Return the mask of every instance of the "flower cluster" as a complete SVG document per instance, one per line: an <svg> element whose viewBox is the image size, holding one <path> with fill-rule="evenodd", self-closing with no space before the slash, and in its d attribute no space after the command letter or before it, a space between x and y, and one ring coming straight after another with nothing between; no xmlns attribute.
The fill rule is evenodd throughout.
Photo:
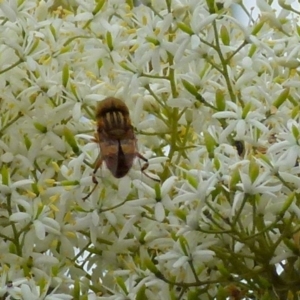
<svg viewBox="0 0 300 300"><path fill-rule="evenodd" d="M297 293L299 267L300 170L299 47L298 8L281 0L276 11L265 1L258 1L259 16L255 19L241 1L190 0L140 1L110 0L43 1L27 0L22 1L6 0L0 2L0 166L0 250L0 298L32 300L97 299L109 300L136 299L286 299ZM92 177L93 165L99 154L99 147L94 140L96 103L110 96L122 99L128 107L138 139L139 151L150 161L146 172L161 180L157 182L141 173L141 165L136 161L129 174L120 179L114 178L103 163L96 175L99 182L91 196L83 200L93 187ZM248 20L248 27L237 19L237 11L243 12Z"/></svg>

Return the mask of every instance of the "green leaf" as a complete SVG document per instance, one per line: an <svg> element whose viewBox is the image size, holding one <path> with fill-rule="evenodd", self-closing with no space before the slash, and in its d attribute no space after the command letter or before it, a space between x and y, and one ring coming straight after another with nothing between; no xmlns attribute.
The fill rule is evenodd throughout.
<svg viewBox="0 0 300 300"><path fill-rule="evenodd" d="M293 202L295 197L295 192L291 192L293 193L290 193L284 203L284 204L281 209L279 213L279 215L284 215L285 213L289 208Z"/></svg>
<svg viewBox="0 0 300 300"><path fill-rule="evenodd" d="M119 64L123 69L129 71L133 73L134 73L136 72L129 67L128 66L126 62L125 61L121 61Z"/></svg>
<svg viewBox="0 0 300 300"><path fill-rule="evenodd" d="M187 218L185 211L184 211L180 208L181 209L176 209L174 212L175 215L180 219L186 222L186 216Z"/></svg>
<svg viewBox="0 0 300 300"><path fill-rule="evenodd" d="M243 109L242 116L242 117L244 120L247 116L252 106L251 102L248 102Z"/></svg>
<svg viewBox="0 0 300 300"><path fill-rule="evenodd" d="M295 139L298 140L299 136L299 131L298 127L293 124L292 127L292 133Z"/></svg>
<svg viewBox="0 0 300 300"><path fill-rule="evenodd" d="M182 78L183 87L184 85L185 89L193 95L197 96L198 94L198 88L197 88L192 84L189 82L183 79Z"/></svg>
<svg viewBox="0 0 300 300"><path fill-rule="evenodd" d="M187 174L186 178L191 186L195 188L197 188L199 183L198 181L198 177L196 180L195 176L188 174Z"/></svg>
<svg viewBox="0 0 300 300"><path fill-rule="evenodd" d="M254 25L253 30L252 28L252 32L251 34L255 36L257 35L262 28L265 23L265 21L262 21Z"/></svg>
<svg viewBox="0 0 300 300"><path fill-rule="evenodd" d="M188 242L187 241L183 236L179 236L178 240L182 250L186 256L189 256L188 246Z"/></svg>
<svg viewBox="0 0 300 300"><path fill-rule="evenodd" d="M240 175L239 168L235 168L231 174L230 187L231 190L235 189L238 182L239 183L241 180Z"/></svg>
<svg viewBox="0 0 300 300"><path fill-rule="evenodd" d="M41 124L42 123L34 122L33 124L36 129L45 134L46 132L47 134L47 127Z"/></svg>
<svg viewBox="0 0 300 300"><path fill-rule="evenodd" d="M134 1L132 0L126 0L126 4L131 8L129 9L133 9L134 7Z"/></svg>
<svg viewBox="0 0 300 300"><path fill-rule="evenodd" d="M289 88L285 88L278 97L273 103L273 106L277 108L279 108L287 99L288 98L290 89Z"/></svg>
<svg viewBox="0 0 300 300"><path fill-rule="evenodd" d="M224 45L229 45L230 43L230 36L228 31L226 27L227 26L222 25L220 31L220 36L222 41Z"/></svg>
<svg viewBox="0 0 300 300"><path fill-rule="evenodd" d="M138 291L135 299L138 300L146 300L149 298L147 298L145 293L146 289L146 287L147 286L143 285L142 286Z"/></svg>
<svg viewBox="0 0 300 300"><path fill-rule="evenodd" d="M224 91L220 89L217 89L216 91L215 98L217 109L220 111L224 111L226 106L225 98L224 95Z"/></svg>
<svg viewBox="0 0 300 300"><path fill-rule="evenodd" d="M38 46L40 41L40 40L41 39L36 37L33 44L32 45L31 49L30 50L27 55L28 55L28 56L32 54Z"/></svg>
<svg viewBox="0 0 300 300"><path fill-rule="evenodd" d="M22 137L24 138L24 143L27 150L29 150L32 144L31 140L29 139L28 134L26 134Z"/></svg>
<svg viewBox="0 0 300 300"><path fill-rule="evenodd" d="M31 269L33 266L33 260L32 256L29 256L27 260L25 260L21 267L23 272L24 276L28 276L28 278L31 274Z"/></svg>
<svg viewBox="0 0 300 300"><path fill-rule="evenodd" d="M60 266L58 265L54 265L51 269L51 274L54 278L55 277L59 276L60 272Z"/></svg>
<svg viewBox="0 0 300 300"><path fill-rule="evenodd" d="M113 45L112 34L108 31L106 34L106 42L110 51L114 50L113 49Z"/></svg>
<svg viewBox="0 0 300 300"><path fill-rule="evenodd" d="M72 93L76 98L76 99L80 100L78 98L76 87L76 85L74 84L70 84L70 89Z"/></svg>
<svg viewBox="0 0 300 300"><path fill-rule="evenodd" d="M69 52L70 52L71 48L71 46L65 46L60 48L59 54L63 54Z"/></svg>
<svg viewBox="0 0 300 300"><path fill-rule="evenodd" d="M255 160L253 158L251 161L250 159L249 170L249 176L251 180L252 183L256 180L259 174L259 167Z"/></svg>
<svg viewBox="0 0 300 300"><path fill-rule="evenodd" d="M15 244L13 243L9 243L9 253L13 254L17 254L17 252L18 252Z"/></svg>
<svg viewBox="0 0 300 300"><path fill-rule="evenodd" d="M271 283L268 278L266 278L262 276L257 276L256 278L258 283L264 288L266 288L266 289L270 287L271 285Z"/></svg>
<svg viewBox="0 0 300 300"><path fill-rule="evenodd" d="M67 143L71 146L72 149L75 154L79 154L80 152L80 150L77 144L77 142L74 136L74 135L69 128L65 127L64 126L63 133L63 134Z"/></svg>
<svg viewBox="0 0 300 300"><path fill-rule="evenodd" d="M52 34L55 40L56 40L56 36L57 38L56 33L56 32L55 28L51 23L49 26L51 34Z"/></svg>
<svg viewBox="0 0 300 300"><path fill-rule="evenodd" d="M66 64L63 66L62 73L62 84L65 88L67 86L69 78L69 68L68 64Z"/></svg>
<svg viewBox="0 0 300 300"><path fill-rule="evenodd" d="M184 32L185 32L190 35L193 35L194 33L192 29L186 24L182 22L179 22L177 25L179 29L180 29Z"/></svg>
<svg viewBox="0 0 300 300"><path fill-rule="evenodd" d="M2 182L3 185L7 185L8 187L9 183L10 174L9 176L9 170L6 165L7 164L2 164L1 168Z"/></svg>
<svg viewBox="0 0 300 300"><path fill-rule="evenodd" d="M128 294L128 290L127 289L124 281L122 277L116 277L116 282L118 285L123 291L126 295Z"/></svg>
<svg viewBox="0 0 300 300"><path fill-rule="evenodd" d="M101 69L103 65L103 61L104 60L100 59L97 61L97 65L99 69Z"/></svg>
<svg viewBox="0 0 300 300"><path fill-rule="evenodd" d="M154 44L156 46L160 45L160 42L156 39L148 36L144 39L150 43Z"/></svg>
<svg viewBox="0 0 300 300"><path fill-rule="evenodd" d="M209 132L206 131L203 133L204 137L204 142L207 150L210 156L210 158L213 158L214 156L214 151L216 146L216 142Z"/></svg>
<svg viewBox="0 0 300 300"><path fill-rule="evenodd" d="M262 159L263 161L267 163L270 167L273 167L271 162L270 161L269 157L264 154L260 153L258 154L258 158Z"/></svg>
<svg viewBox="0 0 300 300"><path fill-rule="evenodd" d="M107 0L96 0L97 5L95 7L92 13L94 16L101 10L106 1Z"/></svg>
<svg viewBox="0 0 300 300"><path fill-rule="evenodd" d="M254 55L257 49L256 45L252 44L248 53L248 56L251 57Z"/></svg>
<svg viewBox="0 0 300 300"><path fill-rule="evenodd" d="M151 271L152 273L156 274L160 274L160 272L152 261L153 260L151 260L147 258L147 259L144 260L144 263L147 269Z"/></svg>
<svg viewBox="0 0 300 300"><path fill-rule="evenodd" d="M154 187L156 197L155 195L155 198L158 203L159 202L162 200L161 189L161 188L160 184L156 183Z"/></svg>
<svg viewBox="0 0 300 300"><path fill-rule="evenodd" d="M224 300L228 299L229 294L227 290L223 287L221 285L218 289L217 295L216 296L216 300Z"/></svg>
<svg viewBox="0 0 300 300"><path fill-rule="evenodd" d="M208 11L209 9L210 14L216 13L216 9L215 2L214 0L206 0L207 5L208 7Z"/></svg>
<svg viewBox="0 0 300 300"><path fill-rule="evenodd" d="M37 183L32 183L31 186L33 193L36 193L34 194L39 195L40 193L39 189L38 191L38 187Z"/></svg>
<svg viewBox="0 0 300 300"><path fill-rule="evenodd" d="M202 298L199 298L199 289L194 289L196 290L190 290L187 294L187 300L198 300Z"/></svg>
<svg viewBox="0 0 300 300"><path fill-rule="evenodd" d="M293 119L298 116L300 110L300 106L298 105L296 106L292 109L290 114L292 119Z"/></svg>
<svg viewBox="0 0 300 300"><path fill-rule="evenodd" d="M74 282L73 295L74 299L80 299L80 283L79 279L75 279Z"/></svg>
<svg viewBox="0 0 300 300"><path fill-rule="evenodd" d="M147 233L147 231L146 230L142 230L140 234L139 239L138 239L140 244L145 244L145 237Z"/></svg>
<svg viewBox="0 0 300 300"><path fill-rule="evenodd" d="M213 163L217 171L218 170L219 170L221 166L220 160L216 157L214 157Z"/></svg>
<svg viewBox="0 0 300 300"><path fill-rule="evenodd" d="M76 186L80 184L81 183L77 180L64 180L59 183L63 186Z"/></svg>
<svg viewBox="0 0 300 300"><path fill-rule="evenodd" d="M226 278L230 278L231 274L229 270L225 267L223 262L221 262L217 264L217 268L218 270L221 274L223 276Z"/></svg>
<svg viewBox="0 0 300 300"><path fill-rule="evenodd" d="M300 35L300 26L298 25L296 25L296 28L298 36Z"/></svg>
<svg viewBox="0 0 300 300"><path fill-rule="evenodd" d="M41 277L38 281L38 285L41 291L42 290L47 289L48 287L48 282L46 278L45 277Z"/></svg>
<svg viewBox="0 0 300 300"><path fill-rule="evenodd" d="M295 244L294 241L293 241L289 238L284 238L283 241L284 243L292 252L297 253L299 249L298 248Z"/></svg>

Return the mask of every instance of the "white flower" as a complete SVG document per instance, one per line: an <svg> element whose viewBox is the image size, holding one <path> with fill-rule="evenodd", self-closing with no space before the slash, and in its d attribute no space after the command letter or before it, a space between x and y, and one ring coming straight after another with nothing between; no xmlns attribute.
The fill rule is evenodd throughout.
<svg viewBox="0 0 300 300"><path fill-rule="evenodd" d="M287 7L275 12L266 1L257 1L262 13L257 19L249 10L247 28L228 13L236 1L222 1L222 7L198 0L143 1L144 5L135 1L99 1L87 0L65 1L24 1L8 0L0 2L0 92L0 213L1 217L0 260L1 265L0 296L17 299L36 299L59 300L72 299L78 295L91 299L161 299L194 297L201 282L208 282L201 291L201 299L218 297L215 282L224 289L223 271L240 280L251 298L259 295L254 278L250 285L243 274L266 272L265 261L281 265L296 252L298 245L294 231L299 212L297 194L300 188L299 172L300 136L298 100L300 95L298 67L299 41L296 12ZM161 182L154 181L141 173L139 164L133 166L128 176L120 179L114 178L103 164L96 175L99 182L93 194L84 202L82 198L92 183L93 164L99 153L99 145L93 141L96 102L110 96L121 98L129 108L132 123L138 139L139 151L149 159L149 175L154 169ZM254 240L264 247L265 262L250 257L262 257L259 247L251 247ZM234 145L235 141L243 141L246 149L241 156ZM234 255L239 255L233 267L231 260ZM283 272L289 272L287 263Z"/></svg>
<svg viewBox="0 0 300 300"><path fill-rule="evenodd" d="M226 137L234 131L236 131L236 139L240 139L243 140L248 133L252 128L257 128L263 132L267 132L268 128L261 122L264 118L264 115L258 111L251 111L245 116L243 116L243 109L236 104L228 101L227 104L229 110L216 113L212 116L218 119L222 119L224 118L229 119L228 125L221 135L224 137Z"/></svg>

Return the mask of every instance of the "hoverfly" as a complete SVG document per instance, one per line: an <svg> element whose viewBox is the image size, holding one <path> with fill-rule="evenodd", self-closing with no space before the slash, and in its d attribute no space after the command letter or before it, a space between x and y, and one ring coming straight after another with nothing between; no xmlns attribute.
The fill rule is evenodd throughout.
<svg viewBox="0 0 300 300"><path fill-rule="evenodd" d="M158 179L153 178L144 172L149 166L148 160L137 151L137 143L130 117L128 108L122 100L113 97L109 97L98 103L96 110L97 131L95 135L96 140L100 147L100 152L95 162L95 166L92 176L92 180L95 185L89 194L82 199L85 200L91 195L96 188L98 184L96 177L96 173L104 161L107 167L115 178L121 178L125 176L132 167L134 159L137 157L141 159L145 162L141 169L141 172L151 179L159 182Z"/></svg>

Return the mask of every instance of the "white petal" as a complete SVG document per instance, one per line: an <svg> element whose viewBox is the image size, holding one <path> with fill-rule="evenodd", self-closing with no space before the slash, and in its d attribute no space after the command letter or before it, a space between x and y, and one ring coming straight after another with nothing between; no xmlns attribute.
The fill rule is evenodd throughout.
<svg viewBox="0 0 300 300"><path fill-rule="evenodd" d="M3 12L6 18L8 18L11 22L15 22L17 17L16 12L18 10L13 10L13 9L15 5L11 5L13 4L12 1L1 1L0 4L0 8Z"/></svg>
<svg viewBox="0 0 300 300"><path fill-rule="evenodd" d="M163 198L167 193L171 190L174 185L174 184L177 179L177 177L176 176L172 176L168 178L163 184L161 188L161 194Z"/></svg>
<svg viewBox="0 0 300 300"><path fill-rule="evenodd" d="M14 213L9 217L10 221L15 222L19 222L25 220L29 221L30 219L31 221L31 215L27 213L23 212L16 212L18 213Z"/></svg>
<svg viewBox="0 0 300 300"><path fill-rule="evenodd" d="M78 102L74 105L72 113L72 118L73 116L74 121L78 122L81 117L81 103Z"/></svg>
<svg viewBox="0 0 300 300"><path fill-rule="evenodd" d="M149 195L153 198L155 198L155 190L149 186L139 180L133 180L133 183L136 188L143 191L147 194Z"/></svg>
<svg viewBox="0 0 300 300"><path fill-rule="evenodd" d="M99 224L100 216L99 218L99 214L95 209L91 214L91 216L92 222L94 226L98 226Z"/></svg>
<svg viewBox="0 0 300 300"><path fill-rule="evenodd" d="M207 261L211 259L212 259L212 257L216 254L213 251L209 250L198 250L194 252L193 253L193 257L196 256L201 258L201 261Z"/></svg>
<svg viewBox="0 0 300 300"><path fill-rule="evenodd" d="M174 204L180 203L182 202L186 202L195 200L197 198L197 194L195 193L185 193L185 194L177 196L173 199Z"/></svg>
<svg viewBox="0 0 300 300"><path fill-rule="evenodd" d="M107 219L111 225L116 226L118 222L116 216L116 215L109 211L108 211L104 212L104 213Z"/></svg>
<svg viewBox="0 0 300 300"><path fill-rule="evenodd" d="M155 218L158 222L162 222L165 218L165 212L163 204L161 202L157 202L155 206Z"/></svg>
<svg viewBox="0 0 300 300"><path fill-rule="evenodd" d="M288 258L292 256L293 256L295 255L291 252L285 252L283 251L281 252L270 260L270 264L277 264Z"/></svg>
<svg viewBox="0 0 300 300"><path fill-rule="evenodd" d="M11 152L8 152L4 153L1 157L1 161L5 163L9 163L13 161L14 157L14 156Z"/></svg>
<svg viewBox="0 0 300 300"><path fill-rule="evenodd" d="M34 183L34 181L29 179L23 179L25 180L20 180L15 182L10 186L13 188L17 188L22 186L27 185Z"/></svg>
<svg viewBox="0 0 300 300"><path fill-rule="evenodd" d="M71 243L71 241L64 236L62 236L61 239L61 246L60 250L62 255L66 257L73 257L74 255L75 245Z"/></svg>
<svg viewBox="0 0 300 300"><path fill-rule="evenodd" d="M59 264L59 260L55 257L47 255L41 254L39 254L37 258L36 256L34 259L34 263L37 264L48 266L53 266L57 264Z"/></svg>
<svg viewBox="0 0 300 300"><path fill-rule="evenodd" d="M59 223L55 220L51 218L47 217L46 217L41 220L46 226L48 226L52 228L52 229L57 231L60 232L61 228Z"/></svg>
<svg viewBox="0 0 300 300"><path fill-rule="evenodd" d="M22 299L27 300L32 300L39 299L39 297L33 294L30 289L28 285L26 284L22 284L21 287Z"/></svg>
<svg viewBox="0 0 300 300"><path fill-rule="evenodd" d="M46 233L45 227L43 223L41 221L37 220L34 221L34 226L36 234L38 239L43 240L44 240Z"/></svg>
<svg viewBox="0 0 300 300"><path fill-rule="evenodd" d="M174 268L178 268L183 266L185 263L189 261L189 257L185 256L183 256L179 258L173 265Z"/></svg>
<svg viewBox="0 0 300 300"><path fill-rule="evenodd" d="M77 14L74 18L74 21L87 21L92 19L93 18L93 14L89 12L83 12L85 13L81 13Z"/></svg>
<svg viewBox="0 0 300 300"><path fill-rule="evenodd" d="M235 112L227 111L221 111L223 112L218 112L213 114L212 117L217 118L230 118L235 119L237 118L237 114Z"/></svg>
<svg viewBox="0 0 300 300"><path fill-rule="evenodd" d="M131 181L129 177L128 176L124 176L126 177L121 178L118 183L118 196L122 199L126 199L131 190Z"/></svg>

